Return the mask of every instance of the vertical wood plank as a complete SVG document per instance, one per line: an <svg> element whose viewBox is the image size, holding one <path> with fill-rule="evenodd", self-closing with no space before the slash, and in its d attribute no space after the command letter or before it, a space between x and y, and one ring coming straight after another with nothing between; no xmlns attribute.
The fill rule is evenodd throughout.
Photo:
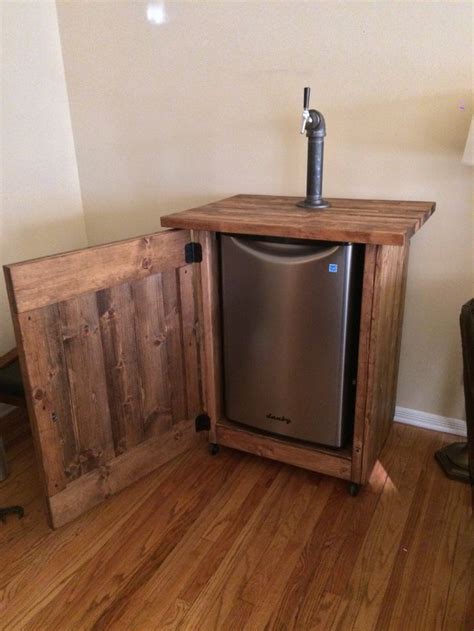
<svg viewBox="0 0 474 631"><path fill-rule="evenodd" d="M362 469L362 452L364 439L365 415L367 394L368 364L371 324L374 289L375 268L377 251L377 247L373 245L366 245L365 250L363 280L359 338L357 380L352 456L352 468L351 479L356 482L360 482Z"/></svg>
<svg viewBox="0 0 474 631"><path fill-rule="evenodd" d="M197 314L193 276L195 266L189 265L179 269L179 279L182 325L184 357L185 379L186 379L187 415L190 419L194 418L203 411L201 394L200 373L200 360L199 356L197 335L198 327Z"/></svg>
<svg viewBox="0 0 474 631"><path fill-rule="evenodd" d="M215 443L217 439L216 424L223 416L222 370L221 351L220 310L219 287L218 246L215 232L195 231L193 235L193 240L197 241L202 245L203 259L197 271L196 284L201 288L198 292L201 302L199 308L202 313L202 332L203 342L201 346L201 361L205 399L205 407L211 419L211 429L209 433L209 440Z"/></svg>
<svg viewBox="0 0 474 631"><path fill-rule="evenodd" d="M184 364L183 341L179 274L178 270L162 273L162 281L165 321L166 341L168 352L168 364L172 415L174 423L189 418L187 407L187 397L186 378Z"/></svg>
<svg viewBox="0 0 474 631"><path fill-rule="evenodd" d="M117 455L123 453L144 439L144 432L141 396L138 375L137 350L134 321L135 310L130 284L122 284L98 292L97 297L102 345L104 352L104 361L115 451Z"/></svg>
<svg viewBox="0 0 474 631"><path fill-rule="evenodd" d="M401 326L406 280L406 260L409 248L396 246L377 246L376 266L374 280L374 295L372 308L370 342L368 358L367 396L366 400L361 478L362 482L366 481L389 433L393 418L397 382L401 335Z"/></svg>
<svg viewBox="0 0 474 631"><path fill-rule="evenodd" d="M79 448L79 457L82 474L105 463L114 456L114 450L106 383L103 353L95 294L87 294L59 303L58 307L71 396L72 409Z"/></svg>
<svg viewBox="0 0 474 631"><path fill-rule="evenodd" d="M166 340L165 321L163 298L162 279L162 274L156 274L136 282L131 286L135 305L135 321L134 325L137 346L139 379L141 386L141 394L144 419L144 430L146 438L158 435L170 428L172 423L171 400L168 367L168 352Z"/></svg>
<svg viewBox="0 0 474 631"><path fill-rule="evenodd" d="M27 391L27 399L29 403L29 414L34 421L32 425L37 445L37 453L41 462L47 494L51 496L64 489L67 483L80 475L76 439L69 399L69 389L58 321L58 309L56 304L18 315L21 343L20 354L23 378Z"/></svg>

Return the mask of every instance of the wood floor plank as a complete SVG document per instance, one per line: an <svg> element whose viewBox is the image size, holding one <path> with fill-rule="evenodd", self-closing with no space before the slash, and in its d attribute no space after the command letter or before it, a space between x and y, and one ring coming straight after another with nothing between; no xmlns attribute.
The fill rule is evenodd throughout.
<svg viewBox="0 0 474 631"><path fill-rule="evenodd" d="M220 492L202 515L199 523L179 544L160 569L129 605L125 616L116 621L123 627L149 628L157 620L166 626L172 619L176 625L184 619L191 605L204 588L218 567L238 535L246 526L248 519L258 507L262 498L268 490L280 469L277 465L270 468L263 466L261 460L250 457L245 457L235 471L227 486L223 486ZM216 532L213 528L214 523L219 526L220 537L214 541L205 538L207 531ZM189 607L183 608L180 603L186 603ZM178 582L176 576L181 577Z"/></svg>
<svg viewBox="0 0 474 631"><path fill-rule="evenodd" d="M142 584L148 581L209 501L210 497L231 470L235 462L230 455L225 455L222 462L213 466L220 468L221 478L216 476L212 466L198 468L198 462L208 454L196 452L197 456L192 463L148 496L146 504L142 504L140 511L130 516L114 539L113 543L102 547L99 553L82 565L68 583L56 592L49 605L31 619L31 628L62 628L81 624L84 628L107 629L116 616ZM79 613L75 607L75 602L88 602L89 606Z"/></svg>
<svg viewBox="0 0 474 631"><path fill-rule="evenodd" d="M444 613L443 628L447 631L450 627L462 629L464 627L470 630L474 629L474 520L470 513L464 492L464 497L462 501L465 513L459 526L456 542L454 558L452 563L448 597ZM443 576L446 580L448 572Z"/></svg>
<svg viewBox="0 0 474 631"><path fill-rule="evenodd" d="M335 629L341 628L368 631L378 631L378 619L386 591L388 587L396 558L402 544L402 538L420 477L421 473L433 463L433 453L440 445L440 439L435 436L428 440L414 428L405 428L410 449L397 450L396 461L389 472L389 477L373 518L367 531L365 539L355 564L347 590L348 606L340 611L334 625Z"/></svg>
<svg viewBox="0 0 474 631"><path fill-rule="evenodd" d="M389 585L385 595L378 621L378 627L395 631L400 628L435 629L442 629L450 583L445 577L451 573L455 552L459 527L467 518L467 503L463 498L465 489L459 483L449 495L448 491L451 483L438 466L423 471L414 497L395 562ZM433 545L431 537L433 532L446 543L442 546ZM457 519L449 519L454 512Z"/></svg>
<svg viewBox="0 0 474 631"><path fill-rule="evenodd" d="M323 478L319 486L318 494L308 506L299 523L296 542L290 540L274 569L273 575L268 582L259 584L262 590L260 601L254 605L251 615L247 621L245 628L249 631L259 628L267 628L273 614L283 599L289 580L314 529L316 523L318 523L327 507L330 498L333 493L336 482L328 478ZM252 576L249 582L254 579Z"/></svg>
<svg viewBox="0 0 474 631"><path fill-rule="evenodd" d="M102 549L107 549L119 534L123 532L124 524L135 518L135 510L140 516L142 504L148 505L148 497L152 494L171 494L179 484L179 479L175 481L175 471L181 471L181 475L195 470L197 459L196 451L183 456L169 466L167 465L125 491L118 498L113 498L102 507L98 507L69 525L62 528L56 533L48 529L43 519L38 521L39 536L31 546L27 538L23 542L24 546L16 575L5 582L1 579L0 601L3 607L2 620L13 628L22 628L34 616L47 607L51 616L56 612L49 604L70 580L74 581L77 572L87 563L97 557ZM60 603L56 615L61 616L63 607ZM28 593L28 600L21 605L24 593ZM88 582L94 584L89 575Z"/></svg>
<svg viewBox="0 0 474 631"><path fill-rule="evenodd" d="M245 520L241 524L239 517L245 517L249 508L241 505L249 498L252 506L257 507L261 498L262 488L266 489L274 478L278 469L274 472L265 467L256 459L249 461L245 456L229 480L229 486L222 484L220 491L201 516L200 523L187 533L151 579L129 598L126 609L120 610L115 609L113 623L114 627L128 628L134 625L143 628L153 625L153 620L167 621L171 618L176 621L176 611L175 604L178 599L185 602L180 596L188 584L200 584L199 568L206 562L213 547L213 543L201 537L213 521L222 522L223 514L227 514L226 505L232 506L234 519L232 525L238 532ZM181 614L185 613L184 609L179 607ZM180 580L175 580L178 575Z"/></svg>
<svg viewBox="0 0 474 631"><path fill-rule="evenodd" d="M0 432L6 439L12 475L0 485L0 504L7 499L26 506L24 520L10 519L0 529L0 628L9 630L62 631L214 631L291 631L374 631L460 631L473 628L473 527L469 486L445 478L433 457L435 449L453 437L396 424L369 483L356 499L349 496L344 482L225 448L212 459L202 443L58 531L49 531L42 513L39 478L34 464L31 438L25 429L0 419Z"/></svg>

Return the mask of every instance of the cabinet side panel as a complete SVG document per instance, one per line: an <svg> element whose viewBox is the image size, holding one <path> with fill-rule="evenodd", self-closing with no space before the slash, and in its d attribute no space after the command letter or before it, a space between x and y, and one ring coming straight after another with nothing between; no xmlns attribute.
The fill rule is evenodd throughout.
<svg viewBox="0 0 474 631"><path fill-rule="evenodd" d="M202 335L201 358L205 405L206 410L211 419L211 430L208 437L211 442L216 442L216 423L223 417L222 394L222 373L220 315L218 245L215 232L195 231L192 238L202 244L203 258L196 281L201 290L197 292L200 297L202 314L200 318L202 322L201 331Z"/></svg>
<svg viewBox="0 0 474 631"><path fill-rule="evenodd" d="M200 370L201 366L199 352L199 344L197 335L198 329L198 312L196 302L196 296L194 278L194 270L197 266L186 266L179 269L179 285L181 308L184 361L186 388L186 400L187 418L194 419L202 411L203 405L200 381Z"/></svg>
<svg viewBox="0 0 474 631"><path fill-rule="evenodd" d="M402 247L394 246L377 246L377 250L368 359L368 369L362 461L361 482L366 482L387 438L393 420L398 372L403 311L406 282L406 274L408 254L408 245Z"/></svg>
<svg viewBox="0 0 474 631"><path fill-rule="evenodd" d="M365 252L361 308L358 358L357 383L352 456L352 468L351 479L356 482L360 482L362 469L362 457L364 441L369 361L369 356L374 290L377 250L377 246L371 245L365 245Z"/></svg>

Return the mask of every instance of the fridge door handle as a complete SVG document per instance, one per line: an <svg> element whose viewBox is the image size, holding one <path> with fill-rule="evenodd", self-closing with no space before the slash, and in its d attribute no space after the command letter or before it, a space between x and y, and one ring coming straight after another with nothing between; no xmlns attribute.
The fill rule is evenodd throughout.
<svg viewBox="0 0 474 631"><path fill-rule="evenodd" d="M234 245L248 254L263 261L276 264L303 264L312 262L330 257L342 247L345 246L338 245L321 248L320 246L313 246L305 244L300 245L296 244L276 243L259 241L252 241L245 239L241 239L234 237L229 237Z"/></svg>

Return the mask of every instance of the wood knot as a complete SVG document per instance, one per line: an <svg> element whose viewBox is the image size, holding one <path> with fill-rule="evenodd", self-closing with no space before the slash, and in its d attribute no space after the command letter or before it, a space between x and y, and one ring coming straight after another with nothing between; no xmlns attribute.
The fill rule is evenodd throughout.
<svg viewBox="0 0 474 631"><path fill-rule="evenodd" d="M44 391L42 389L38 388L34 391L34 398L39 401L43 399L44 395Z"/></svg>
<svg viewBox="0 0 474 631"><path fill-rule="evenodd" d="M84 325L83 330L83 334L84 336L88 336L90 332L90 328L89 325Z"/></svg>
<svg viewBox="0 0 474 631"><path fill-rule="evenodd" d="M182 437L182 432L180 431L176 431L174 435L174 440L177 441L181 439Z"/></svg>
<svg viewBox="0 0 474 631"><path fill-rule="evenodd" d="M107 311L107 315L108 319L111 319L115 317L115 310L113 308L109 308Z"/></svg>
<svg viewBox="0 0 474 631"><path fill-rule="evenodd" d="M145 257L142 262L142 265L143 269L147 269L145 270L151 269L152 265L152 263L151 258L147 257Z"/></svg>

